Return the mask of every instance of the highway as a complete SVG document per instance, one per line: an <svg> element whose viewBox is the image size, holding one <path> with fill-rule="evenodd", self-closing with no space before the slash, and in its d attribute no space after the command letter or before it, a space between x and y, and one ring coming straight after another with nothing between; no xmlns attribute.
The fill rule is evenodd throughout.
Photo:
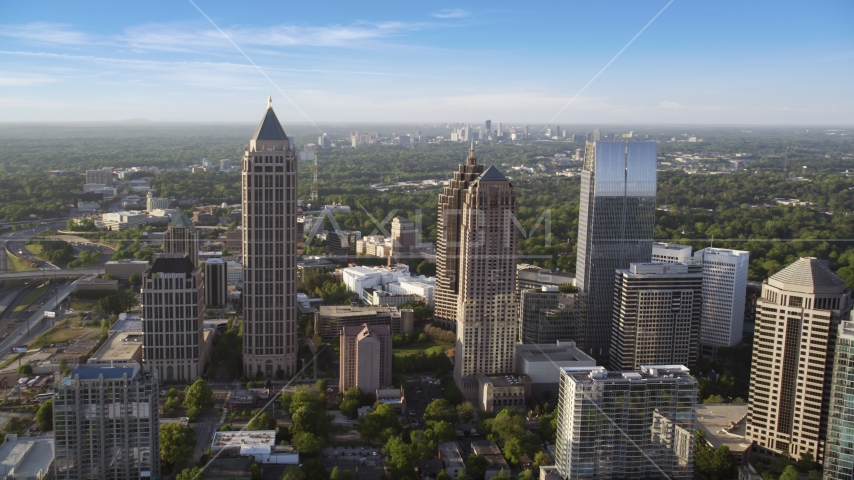
<svg viewBox="0 0 854 480"><path fill-rule="evenodd" d="M0 281L9 280L50 279L61 278L76 278L91 275L104 275L104 268L89 268L91 269L51 270L37 270L21 272L8 272L0 274Z"/></svg>
<svg viewBox="0 0 854 480"><path fill-rule="evenodd" d="M76 281L68 285L58 289L55 295L55 301L48 301L40 308L25 322L21 322L19 327L6 338L0 341L0 355L10 352L12 346L25 344L32 340L36 336L47 328L52 323L49 318L45 321L44 313L54 309L55 305L63 301L73 292L76 287Z"/></svg>

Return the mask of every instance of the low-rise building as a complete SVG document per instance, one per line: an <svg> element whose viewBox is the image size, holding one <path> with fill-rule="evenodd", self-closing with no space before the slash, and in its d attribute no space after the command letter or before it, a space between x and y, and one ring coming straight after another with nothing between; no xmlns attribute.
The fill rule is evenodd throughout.
<svg viewBox="0 0 854 480"><path fill-rule="evenodd" d="M423 297L412 294L396 294L381 290L367 289L371 290L368 304L376 306L393 306L398 307L412 303L423 303Z"/></svg>
<svg viewBox="0 0 854 480"><path fill-rule="evenodd" d="M484 457L488 463L485 474L485 479L488 480L499 475L502 471L507 474L510 474L510 468L497 444L493 441L487 440L477 440L471 442L471 447L472 453Z"/></svg>
<svg viewBox="0 0 854 480"><path fill-rule="evenodd" d="M524 410L526 404L526 400L531 394L531 380L529 376L499 375L490 376L482 374L477 377L478 408L488 411L501 410L506 407L511 407Z"/></svg>
<svg viewBox="0 0 854 480"><path fill-rule="evenodd" d="M402 415L406 412L406 400L403 387L398 388L376 389L376 400L378 403L389 404L395 409L395 412Z"/></svg>
<svg viewBox="0 0 854 480"><path fill-rule="evenodd" d="M236 261L226 261L226 273L227 281L228 285L242 285L243 281L243 265Z"/></svg>
<svg viewBox="0 0 854 480"><path fill-rule="evenodd" d="M526 264L517 264L517 294L523 290L530 289L537 289L546 286L575 285L575 276L571 273L545 269L537 266Z"/></svg>
<svg viewBox="0 0 854 480"><path fill-rule="evenodd" d="M531 379L531 395L536 396L541 396L547 391L552 392L553 398L557 397L560 378L560 368L565 367L591 367L596 365L595 359L581 351L573 341L559 341L554 344L517 344L515 348L515 374L527 376Z"/></svg>
<svg viewBox="0 0 854 480"><path fill-rule="evenodd" d="M54 437L20 437L16 434L7 434L0 450L0 467L4 472L4 480L41 480L53 478L54 472Z"/></svg>
<svg viewBox="0 0 854 480"><path fill-rule="evenodd" d="M75 283L75 291L84 291L99 290L118 291L118 280L106 280L95 277L88 278L82 278Z"/></svg>
<svg viewBox="0 0 854 480"><path fill-rule="evenodd" d="M131 275L135 273L141 275L145 272L149 265L149 262L142 260L120 260L116 261L109 261L105 263L104 270L105 274L111 275L117 279L124 280L128 280Z"/></svg>
<svg viewBox="0 0 854 480"><path fill-rule="evenodd" d="M459 474L460 470L464 470L465 466L459 448L456 442L443 442L438 444L439 458L443 461L446 473L455 479Z"/></svg>
<svg viewBox="0 0 854 480"><path fill-rule="evenodd" d="M294 465L299 464L299 453L293 445L275 445L275 438L276 434L275 430L264 430L262 431L241 431L215 432L210 450L213 454L223 451L222 455L239 456L251 456L258 462L264 464Z"/></svg>
<svg viewBox="0 0 854 480"><path fill-rule="evenodd" d="M315 332L326 341L330 341L339 335L344 326L359 326L363 324L372 325L389 325L392 334L399 334L401 330L401 314L397 307L389 306L342 306L320 305L315 314Z"/></svg>
<svg viewBox="0 0 854 480"><path fill-rule="evenodd" d="M737 464L742 463L746 458L748 452L753 442L749 441L745 438L748 409L748 403L731 404L700 404L695 407L694 429L704 431L707 443L714 448L724 446L728 447Z"/></svg>
<svg viewBox="0 0 854 480"><path fill-rule="evenodd" d="M143 363L143 333L140 328L139 332L112 332L104 343L87 362L91 364L121 364L135 362L141 364Z"/></svg>

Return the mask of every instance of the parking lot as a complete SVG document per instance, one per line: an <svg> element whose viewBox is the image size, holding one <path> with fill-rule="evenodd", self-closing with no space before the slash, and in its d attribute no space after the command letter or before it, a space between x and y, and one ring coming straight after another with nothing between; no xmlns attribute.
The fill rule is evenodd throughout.
<svg viewBox="0 0 854 480"><path fill-rule="evenodd" d="M433 400L437 399L444 398L444 390L438 381L429 376L425 376L407 381L404 386L406 399L407 418L412 424L413 428L423 428L424 424L423 415L426 408ZM415 421L418 421L418 426L415 425Z"/></svg>
<svg viewBox="0 0 854 480"><path fill-rule="evenodd" d="M379 478L384 472L382 455L380 447L364 446L359 446L355 447L328 447L322 450L321 456L329 472L336 466L341 470L355 471L357 467L360 474L360 478Z"/></svg>

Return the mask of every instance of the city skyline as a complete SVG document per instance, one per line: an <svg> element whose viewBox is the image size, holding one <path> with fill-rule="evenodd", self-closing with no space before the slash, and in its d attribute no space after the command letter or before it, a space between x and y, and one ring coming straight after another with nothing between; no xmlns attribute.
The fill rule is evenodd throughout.
<svg viewBox="0 0 854 480"><path fill-rule="evenodd" d="M0 96L0 121L102 121L144 118L156 121L253 121L255 97L287 94L299 108L285 102L278 103L281 118L301 122L451 121L466 112L464 120L480 124L487 118L529 123L567 125L581 123L843 124L854 123L854 103L843 92L852 72L849 24L854 11L847 3L828 1L819 8L663 1L653 3L557 4L526 10L501 2L427 8L421 5L340 4L319 16L309 5L290 5L286 9L263 2L242 6L205 2L145 5L85 6L50 3L36 9L24 4L5 6L0 31L0 84L6 92ZM244 8L267 11L266 17L246 24ZM561 41L554 34L580 18ZM713 43L698 30L716 36Z"/></svg>

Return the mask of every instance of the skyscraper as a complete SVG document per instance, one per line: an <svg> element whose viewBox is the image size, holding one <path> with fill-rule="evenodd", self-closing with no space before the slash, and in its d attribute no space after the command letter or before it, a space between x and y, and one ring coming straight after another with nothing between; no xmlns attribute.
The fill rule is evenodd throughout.
<svg viewBox="0 0 854 480"><path fill-rule="evenodd" d="M151 266L144 273L141 293L143 307L144 351L144 364L148 372L157 371L159 376L165 383L180 380L191 383L203 373L204 344L203 335L204 291L199 267L193 265L187 256L179 254L163 254L155 257Z"/></svg>
<svg viewBox="0 0 854 480"><path fill-rule="evenodd" d="M193 264L199 266L199 256L198 258L199 245L198 234L194 227L193 223L185 214L178 214L173 216L167 229L164 235L164 244L163 249L165 253L179 254L183 254L187 255Z"/></svg>
<svg viewBox="0 0 854 480"><path fill-rule="evenodd" d="M357 385L366 395L380 388L390 386L392 382L392 333L390 325L373 325L364 324L356 326L344 326L340 332L340 368L339 391L344 392Z"/></svg>
<svg viewBox="0 0 854 480"><path fill-rule="evenodd" d="M705 353L713 354L718 347L726 347L738 345L742 340L746 290L749 261L749 252L715 248L705 248L694 253L694 260L702 262L703 274L703 303L701 317L700 346Z"/></svg>
<svg viewBox="0 0 854 480"><path fill-rule="evenodd" d="M567 341L572 340L578 342L581 337L580 327L584 304L583 295L576 293L562 293L557 286L544 286L536 289L523 289L520 293L520 316L521 344L554 344L558 341Z"/></svg>
<svg viewBox="0 0 854 480"><path fill-rule="evenodd" d="M489 166L471 185L462 196L460 230L459 292L457 300L457 330L455 354L455 379L458 386L471 397L472 390L477 388L477 375L491 375L513 371L513 359L517 328L518 305L515 292L517 237L517 231L511 219L516 218L517 208L514 186L493 166Z"/></svg>
<svg viewBox="0 0 854 480"><path fill-rule="evenodd" d="M415 224L404 217L395 217L392 221L391 229L392 255L397 259L408 259L417 242L417 230Z"/></svg>
<svg viewBox="0 0 854 480"><path fill-rule="evenodd" d="M607 354L612 315L615 274L616 269L625 269L635 262L650 262L655 218L655 205L657 166L656 144L652 142L597 142L587 143L581 178L581 193L577 252L576 283L579 291L586 294L588 303L584 323L585 339L578 345L589 354L602 355Z"/></svg>
<svg viewBox="0 0 854 480"><path fill-rule="evenodd" d="M842 322L839 326L833 363L834 365L828 417L826 453L824 463L825 480L851 480L854 473L854 409L854 343L854 322Z"/></svg>
<svg viewBox="0 0 854 480"><path fill-rule="evenodd" d="M435 316L448 327L456 321L457 299L459 288L461 211L464 195L470 185L483 171L483 165L478 165L473 145L465 164L461 164L454 176L439 198L438 207L438 222L436 263L437 267L436 280L436 299Z"/></svg>
<svg viewBox="0 0 854 480"><path fill-rule="evenodd" d="M205 308L223 308L227 302L227 264L220 258L211 258L206 261L204 265L204 284Z"/></svg>
<svg viewBox="0 0 854 480"><path fill-rule="evenodd" d="M770 277L763 283L761 296L758 300L750 383L748 417L745 436L764 450L797 458L804 453L811 453L818 462L823 461L830 403L834 348L839 323L849 318L851 307L851 291L841 279L829 269L826 262L808 256L798 260Z"/></svg>
<svg viewBox="0 0 854 480"><path fill-rule="evenodd" d="M486 120L485 123L485 130L487 135L489 135L491 131L491 124L492 126L491 120Z"/></svg>
<svg viewBox="0 0 854 480"><path fill-rule="evenodd" d="M599 129L594 129L593 133L593 137L592 140L595 141L600 141L601 139L601 133Z"/></svg>
<svg viewBox="0 0 854 480"><path fill-rule="evenodd" d="M247 377L262 375L270 378L278 374L291 375L296 372L296 326L297 322L296 297L296 245L297 163L294 149L278 120L269 99L268 108L244 152L242 164L242 218L244 279L243 304L244 340L244 369Z"/></svg>
<svg viewBox="0 0 854 480"><path fill-rule="evenodd" d="M79 364L75 366L70 375L59 382L55 391L53 420L55 441L55 478L59 480L99 479L115 480L137 478L161 479L158 392L158 373L144 373L136 362L119 366Z"/></svg>
<svg viewBox="0 0 854 480"><path fill-rule="evenodd" d="M645 365L680 365L693 366L697 358L702 285L702 274L699 266L673 263L633 263L629 269L618 270L616 276L616 291L614 301L614 318L611 335L610 364L615 370L633 370Z"/></svg>
<svg viewBox="0 0 854 480"><path fill-rule="evenodd" d="M645 366L637 371L610 372L603 367L563 367L560 371L560 379L555 463L561 478L579 480L618 478L636 479L665 477L673 479L690 480L693 475L693 420L698 384L685 366Z"/></svg>

